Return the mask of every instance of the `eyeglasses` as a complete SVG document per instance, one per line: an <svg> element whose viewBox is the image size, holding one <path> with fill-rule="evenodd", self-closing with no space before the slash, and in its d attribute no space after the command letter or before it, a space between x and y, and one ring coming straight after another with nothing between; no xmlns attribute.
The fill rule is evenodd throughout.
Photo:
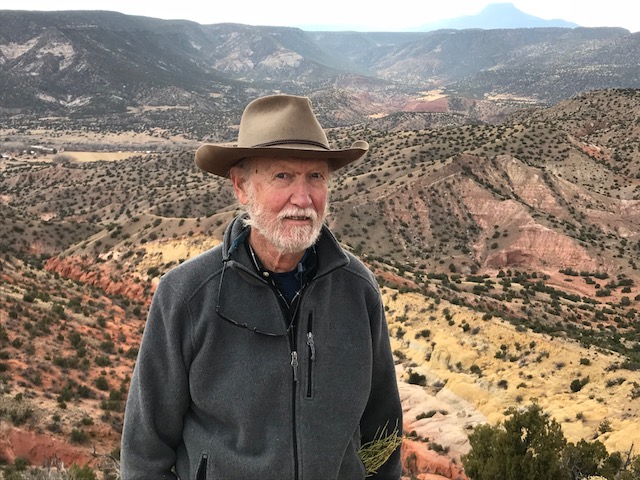
<svg viewBox="0 0 640 480"><path fill-rule="evenodd" d="M299 303L300 291L297 292L291 305L294 310L287 315L281 305L277 306L287 318L287 322L267 321L262 325L258 324L260 311L267 311L259 306L256 311L256 315L251 318L256 320L256 325L251 325L246 322L241 322L232 318L228 315L224 313L225 307L223 303L226 299L222 294L222 286L229 259L223 259L223 268L220 277L215 308L216 312L221 318L238 327L244 328L258 334L275 337L287 336L294 326L294 320L298 309ZM278 302L283 301L285 305L287 304L279 291L275 289L281 299L277 299ZM266 284L268 281L263 280Z"/></svg>

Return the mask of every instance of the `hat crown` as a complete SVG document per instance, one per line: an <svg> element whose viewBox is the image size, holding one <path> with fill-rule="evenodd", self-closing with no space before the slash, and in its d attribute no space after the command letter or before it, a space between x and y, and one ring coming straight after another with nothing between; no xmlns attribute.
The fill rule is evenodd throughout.
<svg viewBox="0 0 640 480"><path fill-rule="evenodd" d="M308 148L322 150L329 150L328 140L312 109L311 101L305 97L286 95L273 95L256 99L247 105L241 118L237 146L243 148L296 145L304 145Z"/></svg>
<svg viewBox="0 0 640 480"><path fill-rule="evenodd" d="M368 142L361 140L354 141L350 148L331 149L324 131L313 112L310 99L306 97L280 94L258 98L247 105L241 118L236 147L209 143L202 144L197 150L195 156L195 164L205 171L224 177L228 175L231 168L243 159L253 157L312 159L323 159L328 161L331 170L336 170L364 156L369 148Z"/></svg>

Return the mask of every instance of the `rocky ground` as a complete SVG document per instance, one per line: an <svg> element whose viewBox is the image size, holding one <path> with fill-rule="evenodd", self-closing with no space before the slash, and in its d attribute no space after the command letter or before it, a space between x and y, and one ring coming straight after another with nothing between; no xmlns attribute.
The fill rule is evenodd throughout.
<svg viewBox="0 0 640 480"><path fill-rule="evenodd" d="M560 423L567 440L575 443L581 439L602 441L609 451L626 452L640 444L640 430L636 427L640 411L640 372L620 369L622 357L594 348L587 348L573 341L536 333L443 301L437 302L421 295L384 289L393 348L399 360L398 370L405 413L405 429L409 435L417 437L422 449L413 440L407 444L407 454L415 453L424 463L435 455L439 461L422 468L420 472L439 473L446 478L464 478L458 470L460 456L469 451L468 434L474 426L485 423L495 424L503 420L505 408L535 402ZM584 387L576 393L571 390L571 383L577 379L586 380ZM443 446L447 452L438 456L439 447L435 444Z"/></svg>

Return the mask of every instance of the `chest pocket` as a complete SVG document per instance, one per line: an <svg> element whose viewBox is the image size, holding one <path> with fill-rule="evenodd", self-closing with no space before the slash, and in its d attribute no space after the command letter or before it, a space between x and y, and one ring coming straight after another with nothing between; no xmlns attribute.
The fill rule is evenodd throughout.
<svg viewBox="0 0 640 480"><path fill-rule="evenodd" d="M195 480L206 480L207 476L208 456L207 454L203 454L201 457L196 473Z"/></svg>

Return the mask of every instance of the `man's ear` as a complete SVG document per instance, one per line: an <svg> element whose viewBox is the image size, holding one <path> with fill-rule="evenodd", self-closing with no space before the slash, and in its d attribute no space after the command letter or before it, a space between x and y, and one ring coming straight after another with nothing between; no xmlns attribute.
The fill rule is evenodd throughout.
<svg viewBox="0 0 640 480"><path fill-rule="evenodd" d="M229 172L229 177L233 185L234 193L239 202L243 205L247 205L248 201L247 183L245 178L239 168L232 168Z"/></svg>

